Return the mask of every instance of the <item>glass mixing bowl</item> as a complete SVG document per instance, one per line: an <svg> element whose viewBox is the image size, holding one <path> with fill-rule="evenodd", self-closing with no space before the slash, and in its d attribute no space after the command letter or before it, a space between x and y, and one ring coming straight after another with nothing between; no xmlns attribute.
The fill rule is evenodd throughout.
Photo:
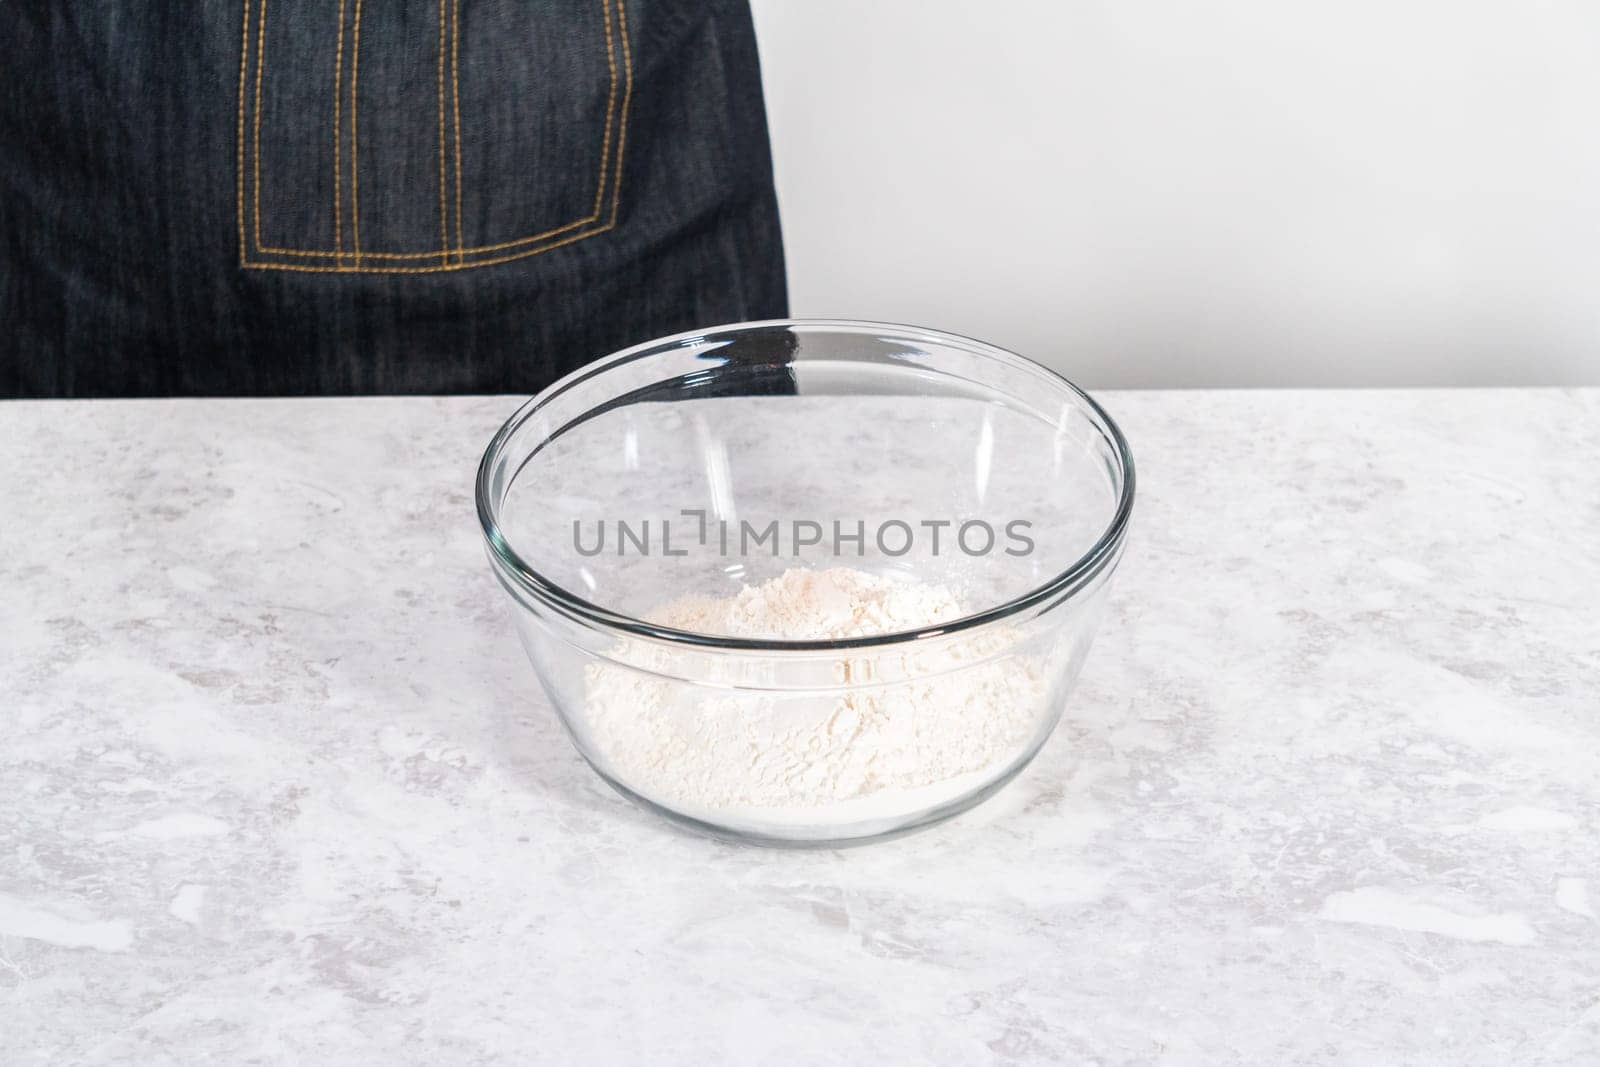
<svg viewBox="0 0 1600 1067"><path fill-rule="evenodd" d="M579 752L608 783L639 804L700 832L769 844L842 844L906 831L956 814L997 791L1030 761L1055 726L1090 645L1128 525L1134 491L1133 459L1115 422L1081 390L1044 367L987 344L930 330L865 322L798 320L730 325L657 340L611 355L565 377L522 406L491 441L478 471L476 499L491 566L515 605L516 626L539 679ZM877 588L939 588L945 618L891 618L895 633L866 628L846 638L684 627L696 613L661 609L686 597L725 598L803 567L817 573L840 567L866 573Z"/></svg>

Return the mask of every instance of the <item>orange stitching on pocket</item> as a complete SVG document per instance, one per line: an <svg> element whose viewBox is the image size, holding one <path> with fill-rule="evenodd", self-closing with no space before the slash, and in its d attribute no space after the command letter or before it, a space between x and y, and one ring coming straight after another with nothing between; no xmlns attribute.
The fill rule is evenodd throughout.
<svg viewBox="0 0 1600 1067"><path fill-rule="evenodd" d="M260 223L260 125L262 68L264 59L264 36L267 0L261 0L257 33L257 49L254 93L255 97L253 122L254 176L253 196L254 202L254 212L253 229L256 249L261 250Z"/></svg>
<svg viewBox="0 0 1600 1067"><path fill-rule="evenodd" d="M257 251L270 255L333 259L333 266L248 261L246 255L244 205L244 89L248 64L249 0L245 0L245 14L241 50L237 195L242 267L320 273L429 273L493 265L536 255L614 229L618 217L623 156L632 92L631 46L627 35L625 0L617 0L618 34L623 48L624 76L620 123L614 161L610 149L610 135L616 112L616 66L609 0L602 0L610 79L595 214L540 233L495 244L465 248L462 236L462 203L459 92L459 0L452 0L451 54L456 196L456 263L449 263L447 209L441 219L445 247L439 252L394 253L360 251L357 152L357 84L361 0L355 0L353 31L351 95L351 185L354 252L343 251L340 218L342 207L339 112L344 35L343 10L345 0L341 0L335 91L335 208L336 250L272 248L260 244L260 86L264 64L265 4L262 0L258 24L254 129L254 226ZM608 172L612 177L612 209L607 223L540 246L497 257L467 261L468 256L536 243L597 221ZM410 266L362 265L362 260L417 260L441 255L440 265ZM442 110L442 60L440 56L440 85ZM445 184L441 182L441 199L445 199Z"/></svg>
<svg viewBox="0 0 1600 1067"><path fill-rule="evenodd" d="M615 164L616 170L613 187L612 208L610 225L615 226L618 215L625 143L632 88L631 48L628 40L625 10L625 0L618 0L619 33L623 49L625 73L624 95L622 105L621 128L619 134Z"/></svg>
<svg viewBox="0 0 1600 1067"><path fill-rule="evenodd" d="M302 272L331 273L426 273L451 272L498 264L529 257L581 240L610 231L614 226L609 223L594 230L576 234L540 248L489 259L443 266L362 268L350 267L326 267L295 264L284 264L257 262L246 264L248 269L279 270Z"/></svg>
<svg viewBox="0 0 1600 1067"><path fill-rule="evenodd" d="M440 246L441 265L448 263L448 213L446 195L446 142L444 88L444 70L446 17L445 0L439 0L439 25L437 55L437 100L438 110L439 168Z"/></svg>
<svg viewBox="0 0 1600 1067"><path fill-rule="evenodd" d="M476 246L464 249L460 247L460 167L459 110L456 116L457 140L457 193L458 263L463 256L496 251L536 242L597 221L603 201L605 181L610 168L610 136L615 113L617 90L609 0L602 0L608 50L607 56L610 75L607 118L603 138L601 166L597 187L594 211L591 215L536 234L493 244ZM625 132L627 94L631 94L631 67L630 63L624 90L624 128ZM428 253L408 253L404 254L386 254L392 258L420 258ZM618 0L619 17L624 0ZM623 45L626 59L628 45L625 39ZM618 149L620 154L621 143L619 138ZM604 232L597 229L593 233Z"/></svg>
<svg viewBox="0 0 1600 1067"><path fill-rule="evenodd" d="M254 151L253 225L256 252L274 255L325 257L343 260L349 256L342 248L341 220L342 200L340 156L342 135L340 108L345 0L340 0L338 21L334 97L334 208L335 250L304 250L280 248L263 245L260 234L260 147L261 83L264 67L264 48L266 0L262 0L257 36L257 54L253 124L255 145ZM244 54L241 58L241 103L239 123L241 142L240 154L242 171L244 114L243 98L244 72ZM244 214L241 202L240 215L241 245L244 237ZM249 0L246 0L246 40L248 36ZM242 172L239 184L241 201L243 192Z"/></svg>
<svg viewBox="0 0 1600 1067"><path fill-rule="evenodd" d="M354 266L360 268L361 256L358 169L358 103L357 90L359 58L361 9L362 0L355 0L352 48L352 63L350 120L351 128L351 175L353 246Z"/></svg>
<svg viewBox="0 0 1600 1067"><path fill-rule="evenodd" d="M610 9L608 0L602 0L603 15L609 75L606 118L602 146L600 173L590 220L598 218L602 206L605 182L610 154L611 133L616 97L616 70Z"/></svg>
<svg viewBox="0 0 1600 1067"><path fill-rule="evenodd" d="M333 162L334 203L333 209L335 236L335 255L342 254L342 230L341 226L342 204L341 149L342 132L341 111L342 61L344 41L344 22L345 0L339 0L336 46L336 59L334 93Z"/></svg>
<svg viewBox="0 0 1600 1067"><path fill-rule="evenodd" d="M236 191L236 208L239 242L239 260L241 267L247 264L244 198L245 139L245 108L246 68L249 46L250 2L245 0L240 55L237 132Z"/></svg>
<svg viewBox="0 0 1600 1067"><path fill-rule="evenodd" d="M454 134L456 222L456 252L459 263L463 255L462 243L461 131L459 101L459 68L458 61L459 39L459 0L453 0L452 9L451 63L454 122Z"/></svg>

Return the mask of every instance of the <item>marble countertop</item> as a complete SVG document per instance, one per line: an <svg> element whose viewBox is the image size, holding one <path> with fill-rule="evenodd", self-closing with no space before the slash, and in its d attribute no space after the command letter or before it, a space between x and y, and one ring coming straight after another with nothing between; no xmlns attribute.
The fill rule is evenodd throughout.
<svg viewBox="0 0 1600 1067"><path fill-rule="evenodd" d="M1032 767L991 802L936 829L849 851L775 852L697 839L629 806L580 763L538 691L482 554L470 488L481 446L516 403L512 398L0 403L0 1063L593 1063L1596 1064L1600 1050L1600 391L1115 392L1102 397L1132 440L1141 479L1136 521L1107 622L1061 728Z"/></svg>

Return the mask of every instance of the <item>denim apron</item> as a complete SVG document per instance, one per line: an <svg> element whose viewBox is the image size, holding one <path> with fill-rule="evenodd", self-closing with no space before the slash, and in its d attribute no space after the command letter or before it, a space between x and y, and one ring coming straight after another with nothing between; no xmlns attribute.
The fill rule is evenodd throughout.
<svg viewBox="0 0 1600 1067"><path fill-rule="evenodd" d="M606 352L669 332L787 313L782 253L755 42L744 0L213 0L101 3L0 3L7 69L0 90L0 396L56 396L527 392Z"/></svg>

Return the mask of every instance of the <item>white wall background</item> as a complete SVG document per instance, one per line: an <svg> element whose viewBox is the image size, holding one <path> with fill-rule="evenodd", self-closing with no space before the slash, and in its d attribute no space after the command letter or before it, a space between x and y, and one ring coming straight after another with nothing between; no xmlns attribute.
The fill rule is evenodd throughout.
<svg viewBox="0 0 1600 1067"><path fill-rule="evenodd" d="M1600 4L1593 0L1210 0L754 0L786 236L794 313L908 321L978 336L1048 362L1088 386L1600 383Z"/></svg>

